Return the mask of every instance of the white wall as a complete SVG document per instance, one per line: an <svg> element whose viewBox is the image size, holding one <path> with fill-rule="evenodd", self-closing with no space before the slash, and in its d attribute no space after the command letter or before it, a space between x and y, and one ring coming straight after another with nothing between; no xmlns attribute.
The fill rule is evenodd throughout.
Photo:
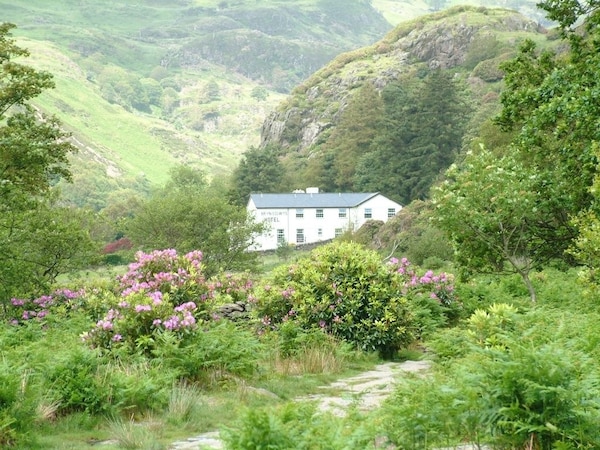
<svg viewBox="0 0 600 450"><path fill-rule="evenodd" d="M343 232L360 228L368 220L380 220L385 222L389 219L388 214L388 208L395 208L396 213L401 209L400 205L382 196L379 195L352 209L346 207L346 218L339 217L339 208L323 208L323 217L316 217L317 208L303 208L303 217L297 217L296 208L280 209L256 209L251 201L247 210L253 213L257 222L268 223L270 230L257 238L256 250L273 250L277 248L277 230L283 230L285 241L290 244L297 244L297 230L302 229L304 233L304 243L313 243L330 240L336 237L336 230ZM372 218L365 218L365 212L366 208L371 208Z"/></svg>

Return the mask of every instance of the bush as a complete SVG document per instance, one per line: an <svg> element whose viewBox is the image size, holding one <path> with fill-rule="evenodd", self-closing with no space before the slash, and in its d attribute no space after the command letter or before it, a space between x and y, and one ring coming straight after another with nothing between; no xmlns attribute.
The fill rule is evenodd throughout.
<svg viewBox="0 0 600 450"><path fill-rule="evenodd" d="M231 375L240 376L248 376L254 374L261 356L259 343L255 335L248 331L242 329L235 324L226 320L206 324L202 331L191 335L184 342L180 342L168 333L161 333L157 338L156 347L152 355L163 362L165 366L177 372L179 376L185 379L202 380L217 373L222 377Z"/></svg>
<svg viewBox="0 0 600 450"><path fill-rule="evenodd" d="M31 373L18 366L11 364L3 358L0 362L0 446L3 448L19 445L26 443L31 439L30 434L34 425L36 402L37 398L33 390L30 377Z"/></svg>
<svg viewBox="0 0 600 450"><path fill-rule="evenodd" d="M78 411L84 411L91 414L108 413L113 411L113 399L110 391L104 383L99 373L101 361L96 352L80 347L60 356L53 366L45 368L45 377L50 387L51 397L60 403L60 412L67 413Z"/></svg>
<svg viewBox="0 0 600 450"><path fill-rule="evenodd" d="M202 252L196 251L179 257L175 250L167 249L146 254L139 251L136 255L137 261L129 266L129 271L118 280L120 284L117 295L109 299L105 294L103 303L109 310L83 338L93 347L109 351L125 351L130 354L141 352L151 357L156 347L157 333L171 333L181 342L197 331L199 325L212 320L211 311L215 301L223 302L246 301L253 284L246 274L233 275L224 273L214 279L206 280L202 271ZM99 296L93 293L90 297L90 303L95 303L92 299Z"/></svg>
<svg viewBox="0 0 600 450"><path fill-rule="evenodd" d="M542 450L561 448L597 448L600 443L600 433L597 427L600 416L597 363L581 350L590 335L598 334L590 330L594 321L561 311L544 308L521 314L512 305L497 304L477 311L468 319L466 329L445 330L430 345L445 358L444 370L437 370L431 378L403 381L383 409L382 421L391 440L405 448L422 448L445 447L461 442L485 443L496 448L534 448Z"/></svg>
<svg viewBox="0 0 600 450"><path fill-rule="evenodd" d="M407 300L395 288L393 280L394 276L381 262L377 253L366 250L356 244L346 243L334 243L319 248L313 251L310 256L290 266L282 266L274 270L272 277L256 293L257 303L253 311L266 327L276 326L288 320L295 320L305 329L320 328L365 350L376 350L387 356L414 340L414 327Z"/></svg>
<svg viewBox="0 0 600 450"><path fill-rule="evenodd" d="M442 305L438 313L451 309L456 304L448 277L444 275L435 275L430 271L419 277L414 271L407 269L409 263L404 259L400 266L396 260L387 265L382 263L378 254L353 243L337 242L316 249L310 256L292 265L277 268L269 279L255 292L256 302L254 313L266 329L278 329L282 323L292 320L305 329L319 328L366 351L375 350L388 357L414 340L424 326L415 320L413 309L425 307L420 300L422 296L430 297L436 305ZM429 322L427 329L437 326ZM443 322L444 318L438 318L436 324Z"/></svg>

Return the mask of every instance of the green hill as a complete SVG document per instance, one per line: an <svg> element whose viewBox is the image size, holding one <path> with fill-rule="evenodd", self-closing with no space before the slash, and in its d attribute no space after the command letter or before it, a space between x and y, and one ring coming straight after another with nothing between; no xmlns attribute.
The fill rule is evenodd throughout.
<svg viewBox="0 0 600 450"><path fill-rule="evenodd" d="M468 136L477 135L480 126L498 110L503 74L499 67L500 63L514 56L520 43L526 39L532 39L543 47L552 44L545 29L535 22L511 10L466 6L458 6L401 23L376 44L340 55L296 88L285 101L268 117L263 126L261 148L280 154L287 176L285 189L294 189L313 185L329 191L349 190L380 191L403 203L425 196L429 186L459 153ZM453 112L451 104L439 110L447 95L455 96L465 106ZM412 187L420 185L416 192L402 192L402 184L410 178ZM449 122L434 125L433 115L448 114ZM370 86L378 92L380 97L364 93L365 86ZM460 135L454 135L458 126L461 130ZM443 74L435 80L438 71ZM378 121L372 119L380 113Z"/></svg>
<svg viewBox="0 0 600 450"><path fill-rule="evenodd" d="M229 174L247 149L260 144L261 124L276 107L285 108L286 93L302 84L330 61L349 50L368 48L393 28L392 23L421 15L431 10L430 1L296 0L292 1L142 0L131 2L123 0L0 0L1 20L16 23L15 34L33 55L27 62L54 74L57 88L41 97L37 105L46 112L57 115L71 132L81 151L74 161L75 185L64 187L65 195L78 204L102 208L110 195L116 195L122 190L144 191L166 179L169 166L182 163L201 168L214 177ZM531 5L530 0L520 0L516 6Z"/></svg>

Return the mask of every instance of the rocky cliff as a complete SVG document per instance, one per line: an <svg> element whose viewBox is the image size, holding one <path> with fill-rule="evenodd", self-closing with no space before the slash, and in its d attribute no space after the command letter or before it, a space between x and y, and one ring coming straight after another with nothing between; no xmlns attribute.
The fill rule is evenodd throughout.
<svg viewBox="0 0 600 450"><path fill-rule="evenodd" d="M318 142L324 131L335 125L353 92L365 82L371 82L380 90L390 81L415 76L432 69L454 70L458 76L466 77L470 84L478 86L477 92L482 95L491 89L496 88L502 76L498 69L499 62L513 55L520 41L526 38L544 42L546 31L536 23L511 10L461 6L401 24L374 45L340 55L294 90L290 96L264 122L261 135L261 146L273 145L281 147L288 152L306 152Z"/></svg>

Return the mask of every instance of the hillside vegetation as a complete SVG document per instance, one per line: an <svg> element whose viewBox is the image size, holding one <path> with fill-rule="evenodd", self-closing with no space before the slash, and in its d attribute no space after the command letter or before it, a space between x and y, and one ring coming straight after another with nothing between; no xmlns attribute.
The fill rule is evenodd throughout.
<svg viewBox="0 0 600 450"><path fill-rule="evenodd" d="M125 2L91 1L1 1L3 19L17 24L15 32L33 52L35 66L48 70L56 75L57 89L46 93L38 103L39 107L58 116L75 137L74 143L82 150L74 161L75 186L64 186L65 197L76 204L101 209L119 192L135 191L144 194L151 187L167 180L166 168L181 163L200 168L215 178L230 174L246 150L260 143L260 126L267 116L284 98L285 94L342 52L375 43L397 23L432 11L431 2L386 2L336 1L259 2L186 0ZM521 7L532 2L523 1L506 6Z"/></svg>
<svg viewBox="0 0 600 450"><path fill-rule="evenodd" d="M375 44L340 55L306 80L267 118L262 128L261 149L278 155L285 175L276 189L285 190L316 186L328 191L379 191L405 204L413 200L426 198L433 182L455 159L468 139L480 134L482 125L499 110L499 94L503 85L502 62L514 57L521 42L529 38L543 47L554 46L553 35L533 21L511 10L466 6L458 6L401 23ZM254 185L254 191L267 191L259 185Z"/></svg>
<svg viewBox="0 0 600 450"><path fill-rule="evenodd" d="M73 178L69 157L75 150L57 119L43 113L34 102L55 85L51 74L31 68L29 52L12 36L13 24L0 25L0 448L15 449L170 448L173 441L216 429L229 450L313 448L358 450L390 447L414 450L465 447L500 449L567 450L600 448L599 312L600 278L600 157L599 0L582 5L566 0L547 0L540 3L560 28L551 34L512 11L460 6L418 19L372 47L343 55L294 93L295 108L313 105L279 141L248 150L234 176L252 186L242 171L263 165L261 176L285 183L283 166L320 158L324 182L383 182L408 198L418 192L424 200L413 200L385 224L374 220L308 252L283 246L274 256L248 251L255 235L263 230L232 197L243 195L188 164L168 169L169 180L146 197L122 195L101 212L65 205L56 182ZM429 358L431 371L398 381L394 394L377 410L363 411L356 397L345 418L317 411L316 405L297 401L330 380L386 359ZM366 55L376 63L383 59L395 79L361 84L321 136L310 159L296 133L313 111L330 111L319 102L320 87L359 81L371 73L353 65ZM400 168L418 176L393 179ZM402 77L412 63L413 77Z"/></svg>

